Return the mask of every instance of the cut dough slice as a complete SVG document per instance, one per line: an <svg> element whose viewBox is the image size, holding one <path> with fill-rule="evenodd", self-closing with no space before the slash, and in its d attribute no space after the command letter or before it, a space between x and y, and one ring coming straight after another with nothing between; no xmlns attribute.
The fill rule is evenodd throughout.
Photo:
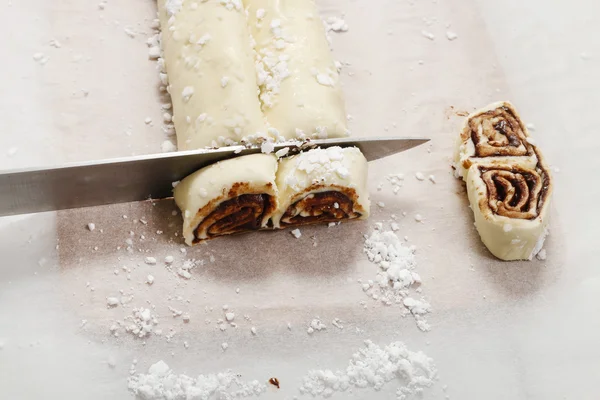
<svg viewBox="0 0 600 400"><path fill-rule="evenodd" d="M230 145L245 141L253 142L257 136L266 136L264 116L260 109L254 59L245 14L240 1L188 1L158 0L159 17L162 29L161 39L173 108L173 120L177 136L178 150L185 150Z"/></svg>
<svg viewBox="0 0 600 400"><path fill-rule="evenodd" d="M183 235L187 244L191 245L210 238L246 231L255 230L267 227L268 222L277 207L277 190L275 181L276 177L277 161L275 155L253 154L219 162L195 172L181 181L174 189L174 198L183 215Z"/></svg>
<svg viewBox="0 0 600 400"><path fill-rule="evenodd" d="M278 208L273 217L273 225L277 228L282 228L287 226L308 224L324 222L335 222L347 219L367 218L370 210L370 203L367 185L368 164L363 154L356 148L349 148L331 147L327 149L315 149L287 158L280 160L276 181L279 192Z"/></svg>
<svg viewBox="0 0 600 400"><path fill-rule="evenodd" d="M527 129L513 105L509 102L504 101L493 103L471 114L467 118L461 132L455 156L456 174L466 180L466 171L474 164L493 166L516 162L534 169L538 162L535 147Z"/></svg>
<svg viewBox="0 0 600 400"><path fill-rule="evenodd" d="M248 22L255 44L258 81L260 88L260 98L268 123L287 139L311 137L330 138L347 136L346 114L339 76L327 39L325 30L314 0L247 0Z"/></svg>
<svg viewBox="0 0 600 400"><path fill-rule="evenodd" d="M552 189L551 176L541 153L534 143L513 105L508 102L497 102L477 111L468 116L461 134L456 156L456 173L466 181L469 200L475 219L475 225L483 242L493 255L503 260L529 260L541 250L548 231L549 206Z"/></svg>
<svg viewBox="0 0 600 400"><path fill-rule="evenodd" d="M529 260L541 250L548 231L548 225L550 198L552 188L551 179L546 167L541 160L539 164L533 168L516 163L500 166L486 166L475 164L469 168L466 178L469 199L474 215L476 228L483 242L493 255L503 260Z"/></svg>

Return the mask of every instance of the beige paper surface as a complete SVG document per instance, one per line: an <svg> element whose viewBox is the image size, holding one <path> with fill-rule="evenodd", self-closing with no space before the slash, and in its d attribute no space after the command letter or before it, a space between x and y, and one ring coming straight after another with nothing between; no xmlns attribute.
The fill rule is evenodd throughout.
<svg viewBox="0 0 600 400"><path fill-rule="evenodd" d="M366 338L382 345L398 340L433 357L439 369L439 384L424 393L424 399L515 399L592 398L598 391L600 275L597 267L599 214L594 211L598 187L590 184L600 169L596 105L600 103L598 2L579 0L571 3L458 1L418 2L325 0L318 3L325 16L344 16L350 31L333 35L335 57L346 65L341 77L354 136L408 135L432 137L429 145L370 164L372 203L384 202L385 208L374 206L371 219L334 227L305 227L299 240L286 232L265 232L216 240L181 253L180 218L171 202L141 203L0 219L0 342L0 389L6 398L46 398L129 399L125 383L134 357L140 372L162 358L177 372L194 376L230 368L249 379L279 378L281 390L268 390L263 399L293 398L307 370L314 368L342 369ZM2 44L11 61L2 64L0 167L7 168L158 152L162 141L159 81L154 63L147 59L146 41L155 9L151 1L107 2L101 11L96 2L15 0L0 4ZM463 184L453 177L449 166L463 113L504 98L513 101L526 122L536 125L532 133L555 172L555 193L546 261L503 263L492 258L478 239ZM434 309L427 318L433 329L428 334L419 331L411 317L401 318L398 307L385 307L365 296L357 279L373 279L378 269L363 255L363 238L374 226L404 212L398 233L417 246L417 271L423 279L422 290ZM138 340L123 332L117 339L110 335L110 326L130 313L132 308L107 309L106 297L121 294L134 293L133 306L155 304L164 335ZM208 260L186 280L168 271L161 260L167 256ZM399 384L390 383L381 391L360 390L332 396L336 399L392 398ZM225 304L235 312L238 327L221 332L216 323ZM404 187L395 196L384 176L391 173L405 173ZM308 335L305 329L317 315L327 324L327 330ZM172 315L169 306L190 313L189 324ZM435 175L436 183L415 180L415 172ZM43 67L32 58L39 51L49 58ZM343 331L330 325L334 317L344 321ZM143 262L150 255L160 261L152 267ZM164 337L171 327L176 332L170 343ZM148 273L156 277L152 287L145 283ZM459 35L454 41L445 37L449 30ZM60 49L48 45L53 38L61 42ZM91 221L97 225L92 233L85 227ZM125 27L135 32L134 39L125 34ZM127 252L127 238L132 240L132 253ZM415 213L425 218L420 224L414 220Z"/></svg>

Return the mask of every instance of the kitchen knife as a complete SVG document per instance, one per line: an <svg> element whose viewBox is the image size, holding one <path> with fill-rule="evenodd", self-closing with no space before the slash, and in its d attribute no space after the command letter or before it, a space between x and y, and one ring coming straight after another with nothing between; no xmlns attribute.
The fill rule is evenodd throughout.
<svg viewBox="0 0 600 400"><path fill-rule="evenodd" d="M260 148L247 148L243 146L232 146L217 149L186 151L128 157L86 162L72 163L54 167L32 168L0 172L0 216L40 212L172 197L172 183L180 180L198 169L219 161L234 157L261 152ZM392 137L388 138L351 138L312 140L301 144L297 142L275 144L274 153L288 146L290 155L301 150L317 147L324 148L334 146L349 147L353 146L358 147L369 161L374 160L407 150L424 143L430 139Z"/></svg>

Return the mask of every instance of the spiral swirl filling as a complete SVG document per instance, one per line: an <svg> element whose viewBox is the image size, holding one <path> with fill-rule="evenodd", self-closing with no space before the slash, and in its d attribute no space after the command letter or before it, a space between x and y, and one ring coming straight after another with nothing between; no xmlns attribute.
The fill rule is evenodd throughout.
<svg viewBox="0 0 600 400"><path fill-rule="evenodd" d="M503 168L495 167L492 169L480 167L481 176L488 190L488 197L487 201L490 209L498 215L516 219L527 219L529 220L537 218L548 194L549 183L549 178L543 169L539 168L535 169L528 169L516 167L511 167Z"/></svg>
<svg viewBox="0 0 600 400"><path fill-rule="evenodd" d="M273 212L275 207L275 203L270 195L264 194L243 194L220 203L197 227L194 231L195 238L194 243L200 242L203 231L208 238L247 231L260 229L265 216Z"/></svg>
<svg viewBox="0 0 600 400"><path fill-rule="evenodd" d="M531 144L528 143L526 134L523 125L519 118L509 107L503 106L484 112L471 118L468 123L472 142L475 144L475 155L479 157L502 156L529 156L534 154L534 150Z"/></svg>
<svg viewBox="0 0 600 400"><path fill-rule="evenodd" d="M325 222L335 222L344 219L353 219L358 218L362 215L354 210L354 201L347 195L339 191L325 191L323 192L314 192L307 195L289 206L280 221L281 225L298 225Z"/></svg>

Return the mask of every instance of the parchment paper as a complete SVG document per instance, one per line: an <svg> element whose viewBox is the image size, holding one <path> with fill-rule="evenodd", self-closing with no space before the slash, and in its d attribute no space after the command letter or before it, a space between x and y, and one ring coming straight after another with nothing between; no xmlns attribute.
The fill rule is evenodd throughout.
<svg viewBox="0 0 600 400"><path fill-rule="evenodd" d="M596 212L599 133L595 118L600 100L600 69L599 2L580 0L562 3L540 1L463 1L325 0L318 2L324 16L343 16L350 28L346 33L332 34L335 57L344 63L343 82L354 136L406 135L432 137L430 144L371 164L372 199L386 203L384 209L374 206L371 221L302 229L298 240L287 232L259 233L216 240L181 253L180 218L172 202L136 203L0 219L0 392L3 399L128 399L126 380L134 357L140 372L162 358L177 372L194 376L231 368L247 379L279 378L281 390L269 390L262 398L285 399L297 396L302 377L312 368L342 369L366 338L382 346L398 340L433 357L439 370L439 384L424 393L423 399L579 399L596 399L600 390L600 275L597 261L600 214ZM158 152L163 139L157 71L145 48L156 6L149 0L107 1L103 11L95 1L4 0L0 5L2 61L0 91L0 168L12 168ZM553 167L556 186L546 261L505 263L494 260L478 239L462 184L453 177L449 166L453 143L463 118L456 115L504 98L513 101L526 121L535 125L533 135ZM385 307L365 296L357 280L373 279L378 269L363 254L363 235L401 212L399 235L417 246L418 271L423 279L423 295L432 303L431 332L420 332L411 317L401 318L398 307ZM110 335L109 326L132 311L125 308L106 309L106 298L120 293L133 293L135 306L155 305L163 331L176 330L170 343L163 336L137 340L122 332L118 339ZM193 270L189 281L174 276L161 261L165 257L206 259L206 264ZM362 389L333 396L345 399L391 399L398 385L390 382L380 393ZM215 325L226 303L235 313L238 327L221 332ZM391 173L405 173L405 184L396 196L384 177ZM305 329L317 315L328 328L309 336ZM190 313L190 323L172 317L168 306ZM437 184L413 178L416 171L436 176ZM43 67L32 58L38 51L50 58ZM147 255L160 261L154 267L143 263ZM343 320L343 331L330 324L334 317ZM134 253L127 253L125 239L132 237ZM143 282L149 273L156 277L152 287ZM125 27L140 33L132 39L124 32ZM447 40L446 31L456 32L458 39ZM48 45L53 38L61 43L60 49ZM92 233L85 227L90 221L97 225ZM422 224L413 220L416 213L424 217ZM133 270L128 281L123 265ZM421 31L435 34L432 41Z"/></svg>

